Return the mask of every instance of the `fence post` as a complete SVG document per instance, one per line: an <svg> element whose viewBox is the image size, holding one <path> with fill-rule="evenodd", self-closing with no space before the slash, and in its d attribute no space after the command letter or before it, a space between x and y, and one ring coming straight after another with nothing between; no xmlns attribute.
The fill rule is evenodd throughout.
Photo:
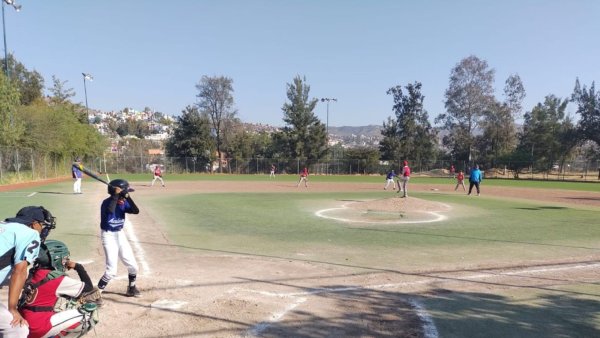
<svg viewBox="0 0 600 338"><path fill-rule="evenodd" d="M33 150L34 149L30 149L31 155L30 153L31 159L31 174L32 180L35 180L35 164Z"/></svg>

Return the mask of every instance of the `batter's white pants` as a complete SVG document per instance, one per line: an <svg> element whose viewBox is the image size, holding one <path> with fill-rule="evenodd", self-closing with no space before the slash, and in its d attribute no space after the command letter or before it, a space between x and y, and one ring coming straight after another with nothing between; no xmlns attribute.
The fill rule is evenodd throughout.
<svg viewBox="0 0 600 338"><path fill-rule="evenodd" d="M12 314L9 312L6 304L4 299L2 299L2 303L0 303L0 337L7 338L27 338L29 331L28 326L20 326L12 327L10 323L13 318ZM7 293L7 286L0 291Z"/></svg>
<svg viewBox="0 0 600 338"><path fill-rule="evenodd" d="M74 193L81 193L81 183L82 179L80 178L75 178L74 184L73 185L73 189Z"/></svg>
<svg viewBox="0 0 600 338"><path fill-rule="evenodd" d="M119 258L127 268L129 274L136 275L138 271L138 266L134 255L125 233L123 230L114 232L101 230L101 239L106 259L106 269L103 277L107 282L117 276L117 267Z"/></svg>

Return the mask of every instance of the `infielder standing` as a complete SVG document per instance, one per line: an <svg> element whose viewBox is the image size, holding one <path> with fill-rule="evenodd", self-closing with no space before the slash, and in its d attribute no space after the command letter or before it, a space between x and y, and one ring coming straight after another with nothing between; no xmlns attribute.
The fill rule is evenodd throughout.
<svg viewBox="0 0 600 338"><path fill-rule="evenodd" d="M305 167L304 167L300 174L300 178L297 184L297 187L299 187L302 182L304 182L304 186L307 187L308 187L308 174L309 176L308 169Z"/></svg>
<svg viewBox="0 0 600 338"><path fill-rule="evenodd" d="M74 194L80 194L82 193L81 189L81 185L83 174L79 166L72 165L72 176L74 180L73 188ZM76 164L81 165L81 161L79 157L75 160Z"/></svg>
<svg viewBox="0 0 600 338"><path fill-rule="evenodd" d="M384 187L384 190L387 190L387 188L391 182L393 190L395 190L396 186L396 184L394 180L394 178L396 175L396 174L394 170L391 170L386 176L386 183Z"/></svg>
<svg viewBox="0 0 600 338"><path fill-rule="evenodd" d="M129 282L126 294L129 297L140 297L141 295L136 286L136 279L138 270L138 266L132 250L127 238L123 230L126 214L138 214L139 210L129 193L133 191L126 180L120 179L116 179L109 182L108 191L110 197L104 200L101 205L101 238L106 260L106 266L104 274L98 283L98 288L103 291L111 279L117 276L117 266L119 257L128 270L128 276Z"/></svg>
<svg viewBox="0 0 600 338"><path fill-rule="evenodd" d="M460 185L461 187L462 185L463 191L467 191L466 190L464 182L464 175L463 171L459 171L459 172L456 178L457 178L457 182L454 190L456 191Z"/></svg>
<svg viewBox="0 0 600 338"><path fill-rule="evenodd" d="M165 186L162 176L162 172L160 166L161 165L156 165L154 169L153 175L154 175L151 185L152 186L153 186L156 180L160 180L162 187L166 187Z"/></svg>

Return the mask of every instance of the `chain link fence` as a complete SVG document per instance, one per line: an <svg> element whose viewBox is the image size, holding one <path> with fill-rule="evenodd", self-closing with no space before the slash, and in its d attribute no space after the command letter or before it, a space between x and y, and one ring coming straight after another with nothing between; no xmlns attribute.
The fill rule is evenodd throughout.
<svg viewBox="0 0 600 338"><path fill-rule="evenodd" d="M218 162L207 163L192 157L182 158L153 155L126 156L116 153L108 153L100 157L82 157L83 162L86 167L99 173L119 174L128 173L151 173L156 165L160 165L166 174L220 173L233 174L268 175L273 164L276 168L276 174L298 174L306 166L312 175L383 175L393 168L398 172L401 168L400 161L382 161L375 159L331 159L314 162L303 159L261 158L229 158L221 160L221 169ZM28 149L0 148L0 184L5 184L63 177L70 177L73 159L61 157ZM526 179L584 181L600 181L600 161L571 161L559 163L532 162L517 162L497 163L493 166L479 165L486 178ZM465 161L451 161L447 160L429 161L409 160L413 175L427 177L453 177L450 167L454 166L456 174L460 171L467 173L473 164Z"/></svg>

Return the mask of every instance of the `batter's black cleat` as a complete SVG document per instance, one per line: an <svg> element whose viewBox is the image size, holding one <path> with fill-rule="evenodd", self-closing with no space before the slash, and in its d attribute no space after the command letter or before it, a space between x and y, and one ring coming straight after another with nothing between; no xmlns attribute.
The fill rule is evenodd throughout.
<svg viewBox="0 0 600 338"><path fill-rule="evenodd" d="M140 292L137 288L136 286L131 286L127 288L126 296L129 297L141 297L141 293Z"/></svg>

